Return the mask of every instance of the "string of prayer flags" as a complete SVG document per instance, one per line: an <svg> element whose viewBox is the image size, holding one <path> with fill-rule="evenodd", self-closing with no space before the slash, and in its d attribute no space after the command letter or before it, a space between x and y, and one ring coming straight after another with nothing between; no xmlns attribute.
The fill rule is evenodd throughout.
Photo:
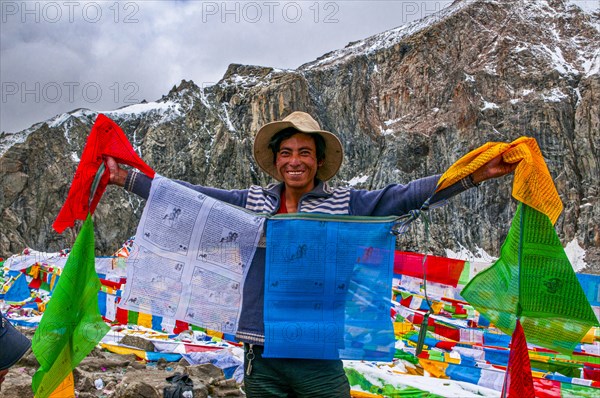
<svg viewBox="0 0 600 398"><path fill-rule="evenodd" d="M514 341L509 349L510 337L494 328L473 328L471 320L459 320L452 314L429 316L425 348L418 356L418 364L432 376L435 372L441 378L467 382L501 392L512 348L516 347ZM566 396L598 396L600 382L595 382L592 363L598 363L599 357L587 352L582 352L583 346L578 346L574 355L564 355L551 350L533 346L529 348L528 356L531 360L531 368L529 373L525 372L521 376L532 375L535 394L539 397L555 397ZM415 347L418 341L418 332L414 329L422 323L423 311L406 307L404 303L396 302L394 308L396 315L396 335L402 342L404 354L398 348L394 357L408 359L416 354ZM459 329L460 341L453 341L450 334L444 335L446 328L438 329L442 323ZM405 291L398 284L394 290L407 294L418 295L418 290ZM596 345L588 347L593 353L597 353L598 345L596 340ZM408 367L398 373L411 374ZM511 366L513 376L518 368ZM570 395L572 387L579 390Z"/></svg>
<svg viewBox="0 0 600 398"><path fill-rule="evenodd" d="M509 144L490 142L468 153L457 161L443 174L438 183L438 191L443 189L466 177L494 158L501 155L504 161L511 164L519 162L514 174L514 178L512 194L514 198L547 215L554 224L562 211L563 206L551 176L535 139L528 137L521 137Z"/></svg>
<svg viewBox="0 0 600 398"><path fill-rule="evenodd" d="M356 359L392 361L395 350L394 331L390 315L390 296L392 279L395 237L391 232L395 218L382 218L343 216L333 216L318 214L291 214L275 216L267 221L267 240L265 290L265 357L332 359Z"/></svg>
<svg viewBox="0 0 600 398"><path fill-rule="evenodd" d="M461 295L480 312L505 333L511 334L515 328L518 312L526 336L530 342L561 352L570 353L586 334L591 327L599 325L551 222L547 216L532 208L520 203L507 237L501 248L501 255L494 265L476 276L462 291Z"/></svg>
<svg viewBox="0 0 600 398"><path fill-rule="evenodd" d="M69 375L72 371L91 351L107 332L109 328L103 321L98 308L98 295L100 283L94 267L95 254L93 222L89 214L76 240L51 299L48 303L43 317L32 341L32 349L40 365L32 380L32 388L35 396L39 398L48 397Z"/></svg>
<svg viewBox="0 0 600 398"><path fill-rule="evenodd" d="M77 169L66 200L53 224L53 228L61 234L65 229L74 225L75 220L85 220L88 213L93 214L98 203L106 188L110 177L108 168L104 171L90 204L90 194L95 177L104 160L104 156L111 156L119 163L126 164L138 169L149 177L153 178L155 173L137 154L119 126L103 114L99 114L88 137Z"/></svg>

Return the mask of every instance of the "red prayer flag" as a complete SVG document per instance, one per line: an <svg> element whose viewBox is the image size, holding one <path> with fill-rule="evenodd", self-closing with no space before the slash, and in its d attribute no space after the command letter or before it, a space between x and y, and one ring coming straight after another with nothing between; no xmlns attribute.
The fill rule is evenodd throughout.
<svg viewBox="0 0 600 398"><path fill-rule="evenodd" d="M561 398L561 386L559 381L552 380L540 378L534 378L533 382L536 395L536 398Z"/></svg>
<svg viewBox="0 0 600 398"><path fill-rule="evenodd" d="M189 324L185 322L177 320L176 319L175 327L173 333L176 334L180 334L180 333L189 329Z"/></svg>
<svg viewBox="0 0 600 398"><path fill-rule="evenodd" d="M586 379L600 382L600 365L598 364L586 363L585 362L583 371L584 379Z"/></svg>
<svg viewBox="0 0 600 398"><path fill-rule="evenodd" d="M100 283L105 286L109 287L116 290L121 289L123 282L119 281L119 282L112 281L100 278Z"/></svg>
<svg viewBox="0 0 600 398"><path fill-rule="evenodd" d="M435 344L436 349L437 348L444 349L444 350L451 351L457 344L457 342L445 341L440 341Z"/></svg>
<svg viewBox="0 0 600 398"><path fill-rule="evenodd" d="M42 283L41 279L37 278L35 278L31 280L31 281L28 285L29 288L35 289L39 289Z"/></svg>
<svg viewBox="0 0 600 398"><path fill-rule="evenodd" d="M128 311L117 306L115 317L115 321L119 324L123 325L127 325L129 321L128 318L129 313Z"/></svg>
<svg viewBox="0 0 600 398"><path fill-rule="evenodd" d="M99 201L105 190L109 180L109 169L105 170L101 178L90 206L89 199L93 182L97 172L104 161L103 156L112 156L117 162L137 168L152 179L156 173L137 154L119 126L103 114L99 114L89 135L71 185L68 196L55 221L52 226L58 233L62 233L65 229L74 225L75 220L85 220L88 213L93 213Z"/></svg>
<svg viewBox="0 0 600 398"><path fill-rule="evenodd" d="M400 302L401 305L405 307L410 308L410 304L413 296L412 295L402 299Z"/></svg>
<svg viewBox="0 0 600 398"><path fill-rule="evenodd" d="M460 331L459 329L444 325L441 324L436 322L434 325L434 333L452 340L457 342L460 341Z"/></svg>
<svg viewBox="0 0 600 398"><path fill-rule="evenodd" d="M456 288L466 261L429 255L426 256L425 263L426 279L429 281L450 285ZM397 274L410 276L424 279L423 266L423 260L424 254L417 253L396 251L394 261L394 273Z"/></svg>
<svg viewBox="0 0 600 398"><path fill-rule="evenodd" d="M414 324L422 324L424 319L424 314L417 312L415 312L412 317L412 320L410 319L410 315L409 317L409 321L410 321ZM434 326L435 324L435 320L432 318L428 318L428 326Z"/></svg>
<svg viewBox="0 0 600 398"><path fill-rule="evenodd" d="M524 332L519 319L517 319L516 326L512 336L509 358L502 394L503 397L512 398L534 398L535 394L529 356Z"/></svg>

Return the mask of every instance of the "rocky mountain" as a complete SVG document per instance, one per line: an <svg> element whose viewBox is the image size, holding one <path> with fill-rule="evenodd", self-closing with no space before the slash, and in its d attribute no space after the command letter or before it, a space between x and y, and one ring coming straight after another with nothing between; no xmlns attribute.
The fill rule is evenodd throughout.
<svg viewBox="0 0 600 398"><path fill-rule="evenodd" d="M464 154L488 141L511 141L522 135L536 137L566 208L555 226L564 245L574 240L587 251L587 264L600 265L600 13L587 13L565 0L481 0L456 2L435 15L345 46L292 70L231 64L220 82L202 89L190 81L183 81L158 101L130 106L105 113L121 126L143 159L160 174L198 184L232 188L270 182L252 161L251 143L259 126L300 109L313 114L325 129L338 133L345 147L346 160L334 183L373 189L441 172ZM0 257L21 251L25 246L54 251L72 245L77 231L69 230L58 236L50 226L64 201L83 146L97 113L87 109L78 109L37 124L20 133L0 135ZM441 253L442 248L480 248L497 255L517 205L511 197L511 181L509 177L487 183L453 199L445 208L433 210L428 235L420 222L398 240L400 248ZM120 189L109 188L96 212L97 250L105 255L115 250L123 240L134 234L144 202Z"/></svg>

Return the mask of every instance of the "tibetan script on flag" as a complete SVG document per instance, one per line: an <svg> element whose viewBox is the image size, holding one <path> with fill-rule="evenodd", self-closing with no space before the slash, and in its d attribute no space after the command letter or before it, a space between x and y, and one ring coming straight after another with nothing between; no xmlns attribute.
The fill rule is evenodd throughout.
<svg viewBox="0 0 600 398"><path fill-rule="evenodd" d="M393 327L390 315L390 298L393 273L395 235L390 233L395 220L387 218L295 214L275 216L267 221L267 243L265 289L265 357L333 359L357 359L391 361L395 352Z"/></svg>
<svg viewBox="0 0 600 398"><path fill-rule="evenodd" d="M133 249L127 261L127 284L119 306L126 309L179 320L205 328L226 333L235 333L242 301L243 282L260 238L264 221L263 217L217 200L163 177L157 176L153 181L150 195L138 227Z"/></svg>

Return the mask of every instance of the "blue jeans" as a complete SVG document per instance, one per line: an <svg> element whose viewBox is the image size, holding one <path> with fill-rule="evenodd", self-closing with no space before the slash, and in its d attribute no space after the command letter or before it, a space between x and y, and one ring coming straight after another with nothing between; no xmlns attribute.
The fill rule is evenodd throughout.
<svg viewBox="0 0 600 398"><path fill-rule="evenodd" d="M252 358L250 375L247 374L249 363L249 345L245 343L244 378L245 392L248 398L350 398L350 386L344 371L342 361L338 360L293 359L271 358L262 358L263 346L252 345L253 360Z"/></svg>

